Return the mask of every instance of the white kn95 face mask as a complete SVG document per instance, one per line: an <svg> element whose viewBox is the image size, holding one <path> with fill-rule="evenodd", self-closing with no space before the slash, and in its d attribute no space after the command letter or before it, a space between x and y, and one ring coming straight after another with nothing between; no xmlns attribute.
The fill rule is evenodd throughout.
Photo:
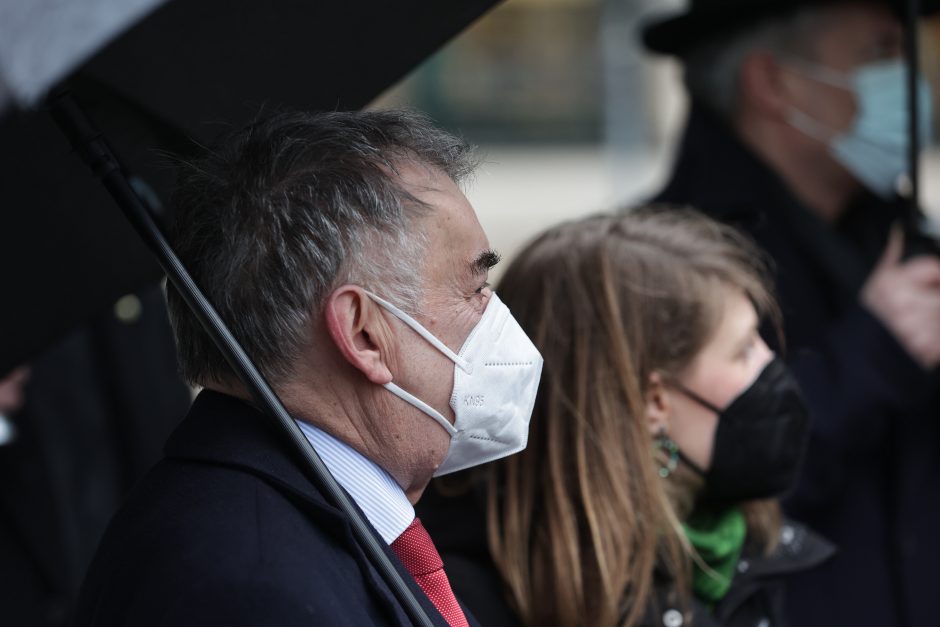
<svg viewBox="0 0 940 627"><path fill-rule="evenodd" d="M373 300L407 325L455 363L454 381L450 404L456 418L453 425L438 411L392 382L384 385L386 389L436 420L451 436L449 451L434 476L440 476L492 461L523 450L527 444L528 427L535 400L543 362L540 353L496 294L492 294L480 320L470 333L459 351L455 353L413 318L391 303L366 291Z"/></svg>

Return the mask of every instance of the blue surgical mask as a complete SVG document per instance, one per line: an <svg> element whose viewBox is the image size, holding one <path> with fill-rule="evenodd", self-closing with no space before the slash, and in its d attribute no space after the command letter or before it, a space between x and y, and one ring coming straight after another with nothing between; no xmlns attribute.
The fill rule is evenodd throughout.
<svg viewBox="0 0 940 627"><path fill-rule="evenodd" d="M832 155L861 183L874 193L888 199L896 192L899 176L908 173L908 142L910 110L907 98L906 67L901 58L864 65L848 75L802 60L788 63L810 78L837 87L849 90L855 94L858 111L852 125L846 132L838 133L800 110L791 110L789 120L791 125L810 136L828 144ZM929 87L923 77L918 77L918 105L920 145L925 146L931 137L932 113L933 104Z"/></svg>

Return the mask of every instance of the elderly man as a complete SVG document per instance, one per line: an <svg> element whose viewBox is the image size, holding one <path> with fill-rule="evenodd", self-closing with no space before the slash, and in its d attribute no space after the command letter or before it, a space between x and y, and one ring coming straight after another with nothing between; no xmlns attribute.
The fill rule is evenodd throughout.
<svg viewBox="0 0 940 627"><path fill-rule="evenodd" d="M890 228L905 212L895 192L905 168L907 122L901 28L896 5L880 2L699 0L684 14L647 25L643 36L649 49L681 57L693 106L672 177L658 200L693 205L749 231L774 259L789 354L814 414L815 426L801 484L788 502L791 512L836 542L841 550L836 559L790 586L791 621L795 625L936 625L933 599L936 564L940 554L940 429L937 380L929 374L940 362L940 261L930 256L905 257L901 232ZM931 101L925 85L921 85L921 110L926 116Z"/></svg>
<svg viewBox="0 0 940 627"><path fill-rule="evenodd" d="M435 549L412 509L431 477L501 457L523 448L542 363L537 351L487 284L487 271L498 260L458 184L474 166L467 146L416 115L398 112L281 114L235 133L217 150L185 166L177 199L179 215L173 238L181 258L275 390L332 473L362 511L436 625L475 624L455 599ZM270 420L252 407L247 393L178 296L170 291L169 306L184 376L205 389L167 445L165 455L111 524L84 586L76 625L407 625L406 615L353 538L347 519L312 485Z"/></svg>

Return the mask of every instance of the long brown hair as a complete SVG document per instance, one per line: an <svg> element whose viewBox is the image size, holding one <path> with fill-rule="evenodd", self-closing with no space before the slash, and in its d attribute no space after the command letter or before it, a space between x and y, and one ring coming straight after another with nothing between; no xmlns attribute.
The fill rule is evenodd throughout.
<svg viewBox="0 0 940 627"><path fill-rule="evenodd" d="M681 530L681 519L689 513L697 485L692 472L661 479L645 412L646 386L653 372L680 374L709 340L723 314L723 298L729 288L743 290L762 315L776 311L768 289L767 272L755 247L735 231L691 210L644 208L613 216L599 216L554 227L529 245L508 268L497 291L541 351L545 361L526 451L489 466L488 534L491 554L509 590L512 603L526 625L636 625L654 594L654 572L665 571L675 583L681 604L688 601L692 552ZM747 508L752 535L769 544L777 505L765 503Z"/></svg>

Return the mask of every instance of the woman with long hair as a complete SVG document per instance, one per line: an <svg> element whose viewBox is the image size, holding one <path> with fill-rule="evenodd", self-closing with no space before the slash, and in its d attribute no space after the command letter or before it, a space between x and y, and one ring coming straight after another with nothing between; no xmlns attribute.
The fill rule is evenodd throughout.
<svg viewBox="0 0 940 627"><path fill-rule="evenodd" d="M448 529L435 530L457 593L477 616L502 624L588 626L784 625L781 583L786 576L822 562L833 552L826 543L798 525L782 521L776 498L793 483L805 443L808 417L787 369L760 338L760 323L777 317L766 271L755 248L735 231L692 211L645 208L614 216L596 217L552 228L527 247L510 265L497 290L544 356L544 370L525 452L494 463L475 475L481 500L434 498L421 518ZM487 552L472 546L473 529L485 515Z"/></svg>

